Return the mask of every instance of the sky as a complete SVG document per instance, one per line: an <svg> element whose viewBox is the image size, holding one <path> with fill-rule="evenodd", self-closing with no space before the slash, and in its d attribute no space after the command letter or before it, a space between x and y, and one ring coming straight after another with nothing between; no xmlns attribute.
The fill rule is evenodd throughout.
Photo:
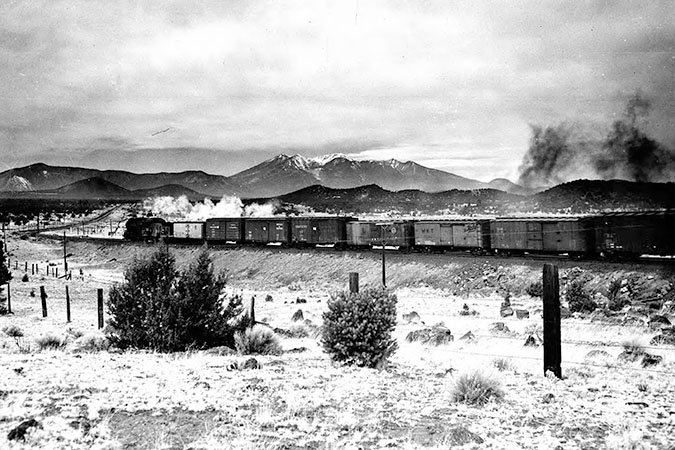
<svg viewBox="0 0 675 450"><path fill-rule="evenodd" d="M653 139L675 148L675 2L669 1L370 1L364 0L246 1L40 0L3 1L0 5L0 170L39 161L145 172L197 169L228 176L283 152L310 157L337 152L359 159L401 159L484 181L503 176L515 181L531 136L531 124L581 123L588 128L605 129L621 116L626 100L638 90L652 103L646 126Z"/></svg>

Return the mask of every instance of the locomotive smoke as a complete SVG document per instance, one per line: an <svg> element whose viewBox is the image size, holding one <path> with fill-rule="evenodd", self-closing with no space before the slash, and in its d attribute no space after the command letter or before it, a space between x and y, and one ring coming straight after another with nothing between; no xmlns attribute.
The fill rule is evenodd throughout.
<svg viewBox="0 0 675 450"><path fill-rule="evenodd" d="M276 206L270 203L264 204L253 204L244 206L242 201L238 197L230 196L223 196L219 202L214 204L213 201L207 198L204 201L193 204L184 195L177 198L169 196L164 196L145 200L144 205L144 209L154 215L168 219L179 219L191 221L203 221L209 218L220 217L269 217L275 215Z"/></svg>
<svg viewBox="0 0 675 450"><path fill-rule="evenodd" d="M628 100L622 120L616 120L602 138L585 135L580 126L567 123L545 127L531 124L532 132L530 145L521 165L519 183L524 186L531 187L549 186L580 178L603 179L620 179L642 182L661 182L672 181L675 177L675 152L669 149L647 136L639 127L641 120L647 117L651 106L650 102L638 92Z"/></svg>

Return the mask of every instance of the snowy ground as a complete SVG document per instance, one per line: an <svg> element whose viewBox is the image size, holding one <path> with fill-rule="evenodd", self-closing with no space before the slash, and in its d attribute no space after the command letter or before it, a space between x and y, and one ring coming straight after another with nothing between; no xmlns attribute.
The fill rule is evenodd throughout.
<svg viewBox="0 0 675 450"><path fill-rule="evenodd" d="M452 290L414 285L408 280L422 273L451 278L466 273L461 262L438 257L411 263L392 256L388 276L399 297L398 315L416 310L427 325L442 322L451 329L456 341L438 348L405 342L405 335L423 325L400 323L395 332L400 347L389 368L381 371L334 366L314 338L282 339L286 354L276 357L260 357L261 370L227 370L231 362L246 360L243 356L215 356L201 351L167 355L144 352L75 353L74 332L96 333L96 291L122 279L123 268L135 256L151 253L152 247L72 243L69 264L75 277L69 281L46 274L46 267L63 269L62 250L57 240L9 240L14 276L11 299L14 315L0 317L0 329L13 324L24 330L23 353L13 339L0 335L0 448L162 448L225 449L461 448L526 449L669 448L675 434L675 353L673 347L647 345L654 332L642 326L627 327L575 319L563 320L563 380L543 376L542 347L523 347L528 331L541 325L540 302L521 295L512 300L513 307L530 310L530 319L499 318L500 295L482 290L454 295ZM230 289L256 299L256 317L276 327L291 328L291 315L299 308L314 323L319 325L330 292L346 287L348 271L360 271L364 283L378 280L379 259L365 255L257 250L214 250L216 265L230 273ZM453 402L451 394L457 375L478 367L499 379L505 391L504 400L477 407ZM618 361L622 342L631 339L643 343L649 352L664 357L662 364L645 369L638 363ZM44 427L30 434L24 444L6 440L8 431L32 416ZM63 350L37 351L35 340L48 333L71 337ZM537 269L516 264L503 270L528 280L536 276ZM180 264L188 263L198 250L179 246L174 251ZM65 289L68 284L72 303L72 324L65 323ZM42 317L38 287L43 286L48 294L48 318ZM491 324L504 321L510 333L492 333ZM469 330L478 338L473 344L457 339ZM608 354L587 359L588 351L602 349ZM464 303L478 315L460 316ZM29 281L21 282L24 270L27 261ZM33 263L39 264L39 275L30 274Z"/></svg>

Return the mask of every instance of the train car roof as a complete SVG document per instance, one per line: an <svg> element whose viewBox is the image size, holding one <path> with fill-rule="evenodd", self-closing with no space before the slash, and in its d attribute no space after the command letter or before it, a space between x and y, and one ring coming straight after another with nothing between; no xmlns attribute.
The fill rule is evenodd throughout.
<svg viewBox="0 0 675 450"><path fill-rule="evenodd" d="M590 218L593 216L587 215L582 215L578 216L517 216L511 216L497 217L492 220L497 221L504 222L527 221L552 222L571 221L576 221Z"/></svg>
<svg viewBox="0 0 675 450"><path fill-rule="evenodd" d="M667 210L656 210L634 211L620 211L604 212L599 214L600 216L605 217L631 217L654 216L658 216L675 215L675 210L669 209Z"/></svg>

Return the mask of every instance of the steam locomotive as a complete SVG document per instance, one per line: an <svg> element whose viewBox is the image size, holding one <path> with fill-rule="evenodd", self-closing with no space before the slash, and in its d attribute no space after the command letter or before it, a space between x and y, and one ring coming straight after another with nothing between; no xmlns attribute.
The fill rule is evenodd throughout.
<svg viewBox="0 0 675 450"><path fill-rule="evenodd" d="M223 245L275 245L295 247L331 246L340 249L353 248L392 247L402 251L442 252L455 250L472 252L478 254L566 254L573 258L635 259L643 254L667 256L675 256L675 211L647 211L643 212L618 212L584 216L464 218L444 219L422 218L410 219L366 220L342 216L320 216L212 218L202 222L168 221L155 217L128 218L124 238L133 241L161 241Z"/></svg>

